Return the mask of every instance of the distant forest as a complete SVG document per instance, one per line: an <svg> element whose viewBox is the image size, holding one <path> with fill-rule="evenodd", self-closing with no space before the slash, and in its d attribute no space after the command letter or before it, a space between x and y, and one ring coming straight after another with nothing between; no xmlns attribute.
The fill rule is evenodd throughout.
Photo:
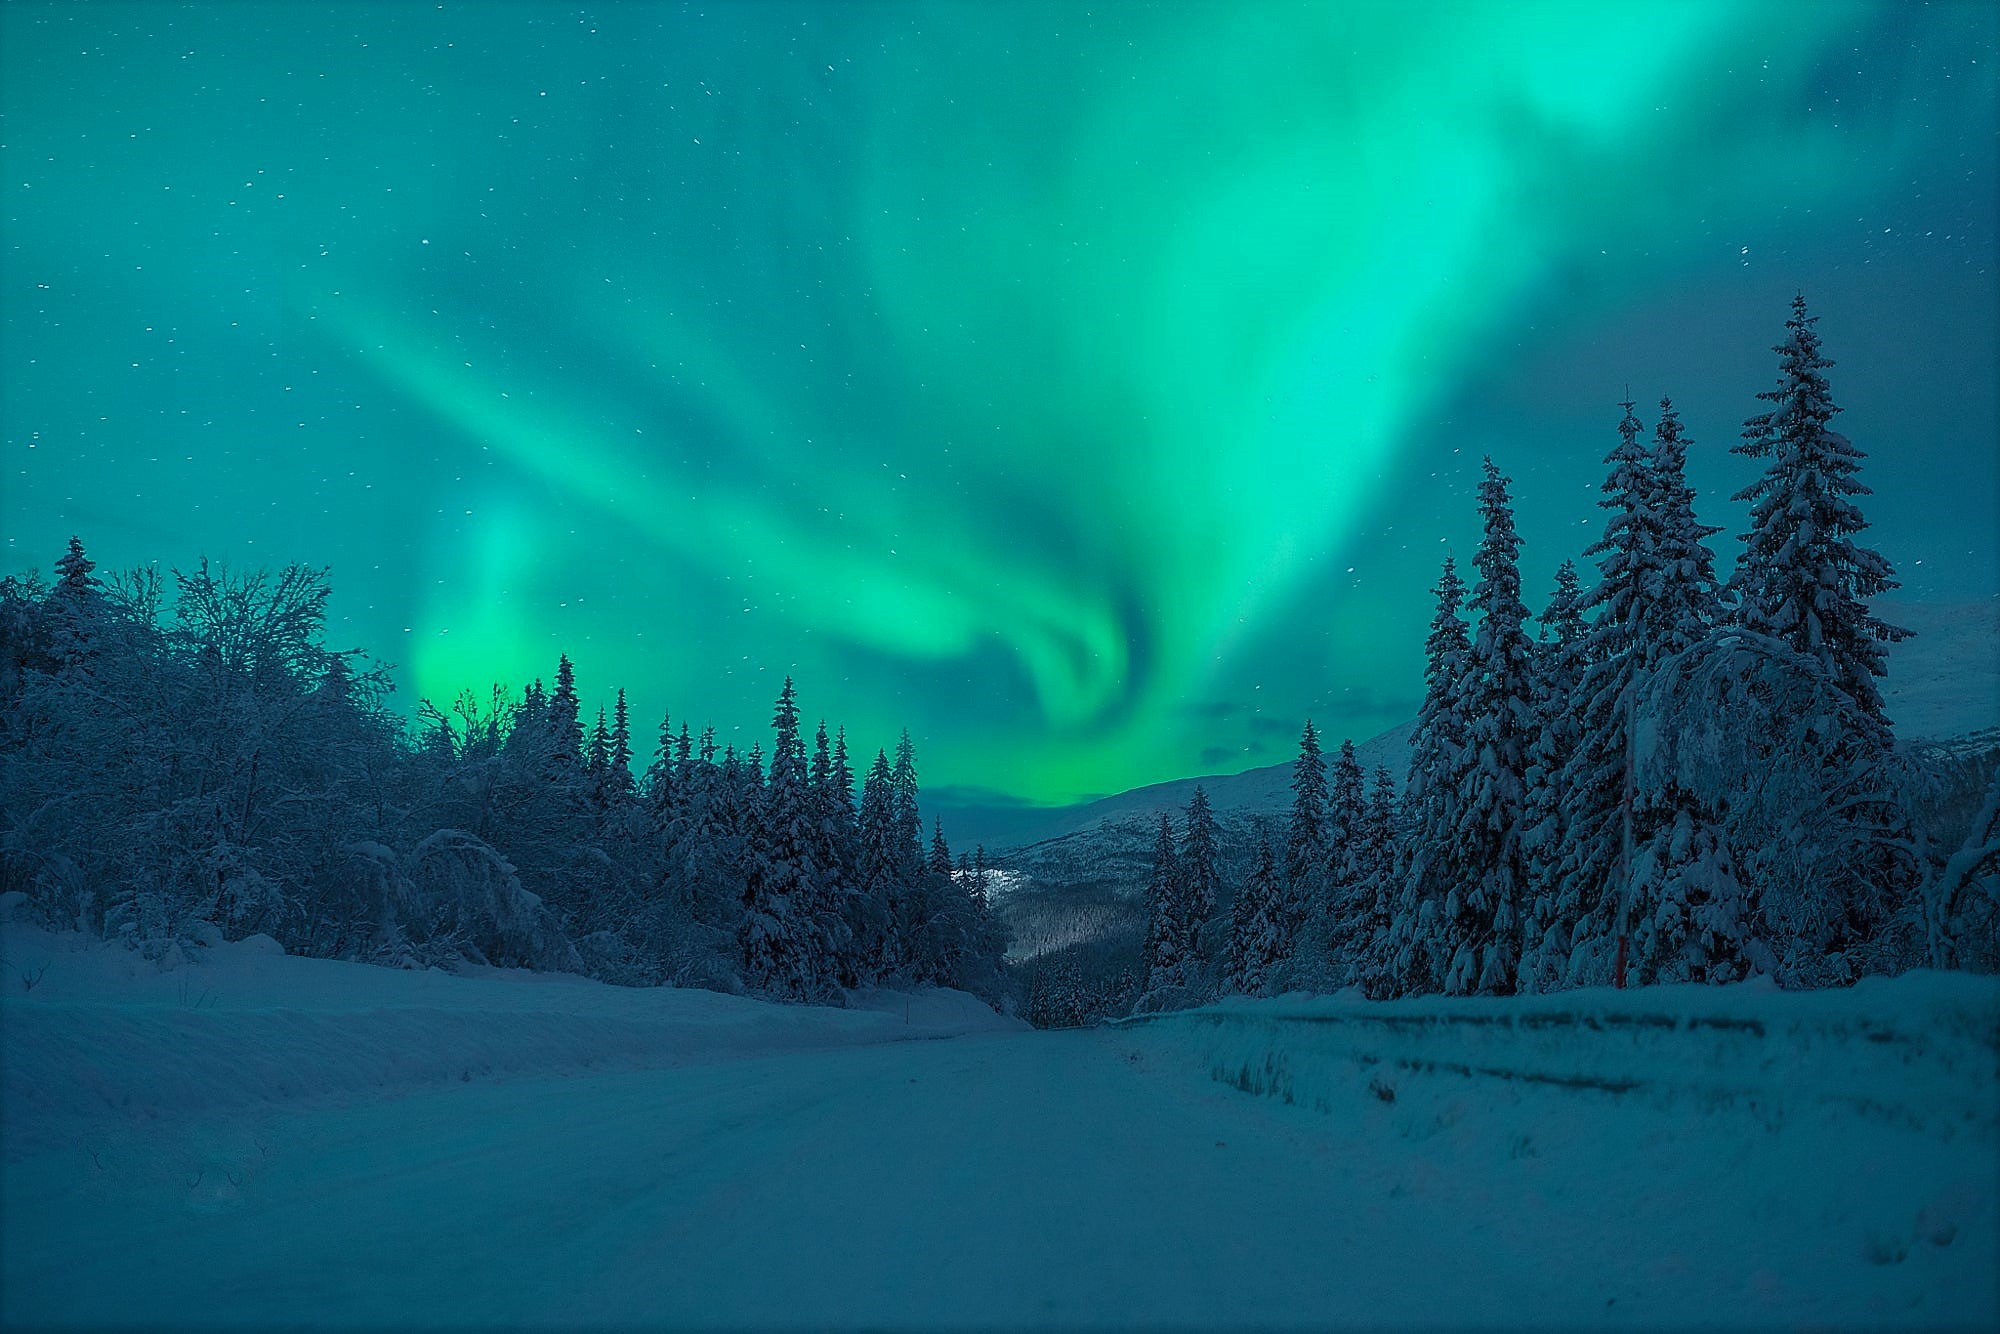
<svg viewBox="0 0 2000 1334"><path fill-rule="evenodd" d="M775 703L768 757L662 721L642 770L623 697L586 727L567 657L549 685L471 695L405 723L385 708L386 674L359 654L324 647L327 572L236 573L201 562L167 582L151 567L103 578L75 539L54 570L0 580L0 889L47 923L123 940L151 957L262 931L300 954L415 966L478 963L576 971L620 984L701 986L813 1002L866 986L955 985L1049 1025L1284 991L1502 995L1576 987L1769 979L1817 987L1918 966L2000 968L2000 756L1991 744L1944 748L1897 744L1877 685L1900 630L1877 619L1868 602L1895 586L1890 562L1863 544L1861 452L1838 431L1815 322L1800 299L1787 323L1776 384L1734 448L1766 466L1741 494L1751 518L1733 574L1722 579L1684 472L1688 439L1666 399L1649 434L1628 401L1609 457L1594 587L1567 561L1531 637L1507 480L1489 458L1477 493L1484 526L1469 591L1450 559L1440 575L1409 773L1364 775L1348 742L1329 764L1306 723L1282 842L1262 841L1242 874L1225 877L1214 816L1200 791L1178 824L1161 816L1138 965L1117 967L1087 941L1009 966L1004 903L991 902L984 852L954 856L939 828L925 832L911 740L876 752L858 786L844 731L805 733L790 680Z"/></svg>

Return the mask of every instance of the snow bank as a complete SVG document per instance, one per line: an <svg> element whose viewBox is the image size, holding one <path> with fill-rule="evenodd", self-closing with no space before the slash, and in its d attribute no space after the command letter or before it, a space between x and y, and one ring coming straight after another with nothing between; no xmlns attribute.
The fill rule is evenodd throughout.
<svg viewBox="0 0 2000 1334"><path fill-rule="evenodd" d="M1647 1281L1689 1286L1698 1263L1749 1280L1749 1293L1689 1303L1685 1323L1795 1324L1802 1308L1860 1323L1989 1326L2000 1317L2000 1217L2000 978L1917 972L1836 991L1791 994L1756 985L1583 991L1539 998L1373 1002L1358 999L1252 1001L1126 1021L1119 1033L1147 1053L1227 1086L1293 1106L1392 1163L1396 1143L1417 1154L1389 1191L1453 1195L1485 1182L1549 1269L1583 1274L1604 1262L1591 1252L1593 1231L1644 1239Z"/></svg>
<svg viewBox="0 0 2000 1334"><path fill-rule="evenodd" d="M152 1118L525 1074L676 1064L799 1049L887 1042L1024 1028L967 994L944 990L861 993L850 1009L784 1006L708 992L613 987L571 976L477 967L453 974L290 957L263 936L193 951L163 967L119 946L0 922L0 1103L9 1157L37 1150L94 1118Z"/></svg>
<svg viewBox="0 0 2000 1334"><path fill-rule="evenodd" d="M1762 984L1585 990L1541 997L1460 999L1429 997L1382 1004L1360 999L1245 1001L1124 1021L1127 1027L1160 1026L1206 1060L1213 1078L1244 1089L1326 1109L1358 1088L1393 1077L1437 1075L1575 1089L1670 1105L1694 1096L1707 1106L1734 1104L1774 1117L1785 1109L1828 1104L1942 1134L2000 1136L2000 978L1917 971L1898 978L1870 978L1849 989L1786 993Z"/></svg>

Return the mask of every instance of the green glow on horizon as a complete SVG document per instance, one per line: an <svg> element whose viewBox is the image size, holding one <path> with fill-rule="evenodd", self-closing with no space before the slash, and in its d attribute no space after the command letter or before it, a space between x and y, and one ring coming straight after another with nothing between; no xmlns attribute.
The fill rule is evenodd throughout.
<svg viewBox="0 0 2000 1334"><path fill-rule="evenodd" d="M403 665L414 695L547 675L566 649L591 690L628 685L639 714L756 725L781 674L872 748L906 721L922 737L927 781L981 783L1033 800L1060 800L1193 772L1219 726L1189 707L1245 688L1246 662L1296 621L1331 621L1327 574L1410 488L1397 470L1444 406L1582 256L1658 255L1618 279L1633 290L1667 280L1697 232L1765 229L1775 211L1847 205L1925 155L1934 105L1893 100L1916 63L1991 25L1975 12L1909 17L1911 56L1872 77L1881 102L1813 120L1826 60L1887 14L1881 5L1676 0L1657 4L1121 6L1094 16L1064 5L722 6L708 14L621 4L580 23L528 8L326 10L284 5L195 12L169 44L239 50L272 124L156 145L116 170L188 243L163 274L121 277L163 307L250 287L283 357L341 385L314 444L390 482L405 468L422 500L342 499L359 529L409 535L415 569L370 573L363 532L333 553L337 597L400 605L357 619L355 639ZM1358 732L1396 723L1427 610L1418 584L1367 655L1343 626L1336 672L1386 698ZM1260 706L1295 725L1327 683L1321 651L1259 665ZM94 129L163 120L189 87L164 65L132 76L128 112L75 110ZM1991 64L1950 96L1975 109L1993 102ZM145 25L149 8L107 6L91 22ZM183 530L224 546L237 539L212 516ZM236 278L228 247L257 255L255 280ZM123 219L81 221L83 250ZM155 181L158 160L186 162L187 181ZM8 42L69 40L14 24ZM228 427L249 448L269 420Z"/></svg>

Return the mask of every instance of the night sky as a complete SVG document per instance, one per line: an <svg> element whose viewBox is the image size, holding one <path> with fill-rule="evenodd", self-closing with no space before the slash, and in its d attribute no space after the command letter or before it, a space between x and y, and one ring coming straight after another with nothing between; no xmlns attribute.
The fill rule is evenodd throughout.
<svg viewBox="0 0 2000 1334"><path fill-rule="evenodd" d="M400 703L551 674L559 650L576 659L589 706L625 684L648 736L661 708L743 743L763 736L780 677L797 676L807 716L843 720L869 753L909 725L927 782L1043 802L1283 759L1308 712L1334 735L1368 736L1412 714L1436 561L1477 541L1471 489L1487 450L1516 481L1530 605L1601 527L1596 494L1627 384L1643 411L1672 393L1696 442L1691 468L1726 564L1744 519L1727 497L1756 466L1726 452L1775 375L1774 344L1795 290L1819 311L1844 428L1870 455L1872 536L1922 603L1990 600L1996 572L1996 7L1987 4L1339 5L989 5L39 4L1 6L0 518L6 569L48 568L73 531L102 563L330 564L334 640L397 664Z"/></svg>

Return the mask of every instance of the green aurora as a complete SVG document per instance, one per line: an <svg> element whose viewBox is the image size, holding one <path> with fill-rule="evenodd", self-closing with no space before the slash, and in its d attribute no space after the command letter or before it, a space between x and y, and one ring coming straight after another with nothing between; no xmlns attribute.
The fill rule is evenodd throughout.
<svg viewBox="0 0 2000 1334"><path fill-rule="evenodd" d="M872 750L909 725L929 783L1043 802L1280 759L1304 716L1359 739L1410 715L1435 560L1474 541L1470 483L1485 450L1518 480L1531 600L1596 531L1595 489L1623 390L1684 405L1713 522L1744 473L1723 451L1769 377L1785 300L1802 286L1822 312L1850 433L1875 456L1877 535L1920 597L1980 596L1992 569L1996 10L1984 4L1493 4L1034 5L10 4L0 11L5 310L0 362L8 568L45 567L74 530L103 562L330 563L337 637L397 664L403 703L547 675L567 650L593 700L625 684L639 713L759 737L780 676Z"/></svg>

